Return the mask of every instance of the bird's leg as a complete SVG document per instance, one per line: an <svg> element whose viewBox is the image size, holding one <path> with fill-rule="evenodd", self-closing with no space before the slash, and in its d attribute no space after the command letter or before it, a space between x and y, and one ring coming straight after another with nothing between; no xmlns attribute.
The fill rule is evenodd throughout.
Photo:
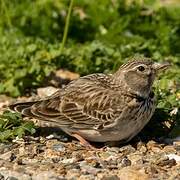
<svg viewBox="0 0 180 180"><path fill-rule="evenodd" d="M87 141L82 137L80 135L73 133L75 134L72 134L70 135L74 137L81 142L79 143L88 149L92 149L91 150L97 149L94 147Z"/></svg>

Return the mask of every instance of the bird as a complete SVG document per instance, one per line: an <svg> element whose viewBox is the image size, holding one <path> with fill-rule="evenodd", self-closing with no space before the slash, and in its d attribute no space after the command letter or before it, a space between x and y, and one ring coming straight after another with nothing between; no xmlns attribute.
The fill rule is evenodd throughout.
<svg viewBox="0 0 180 180"><path fill-rule="evenodd" d="M158 74L169 67L170 63L163 63L155 62L150 58L143 57L139 58L134 58L120 66L118 70L113 74L96 73L84 76L76 80L70 82L69 84L62 88L57 90L53 95L47 97L47 98L29 102L18 102L9 106L11 110L18 112L25 116L37 119L46 122L50 122L69 135L74 137L80 141L84 146L90 147L90 142L121 142L125 143L130 141L133 137L137 135L150 120L156 108L156 98L152 89L153 83Z"/></svg>

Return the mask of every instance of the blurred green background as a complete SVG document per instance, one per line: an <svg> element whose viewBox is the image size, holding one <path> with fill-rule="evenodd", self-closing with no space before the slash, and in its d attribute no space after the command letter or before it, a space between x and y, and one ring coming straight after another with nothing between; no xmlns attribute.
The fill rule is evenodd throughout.
<svg viewBox="0 0 180 180"><path fill-rule="evenodd" d="M0 0L0 94L4 94L15 97L25 94L26 90L39 87L51 72L61 68L76 72L82 75L98 72L114 72L122 63L126 62L128 57L141 55L153 58L156 61L167 61L171 62L172 66L170 70L163 74L155 84L155 90L158 97L158 108L162 110L166 114L159 115L160 119L171 121L177 125L180 121L179 113L180 101L180 2L177 0L97 0L74 0L70 21L68 36L63 51L60 50L68 10L70 2L69 0ZM175 134L179 133L178 129Z"/></svg>

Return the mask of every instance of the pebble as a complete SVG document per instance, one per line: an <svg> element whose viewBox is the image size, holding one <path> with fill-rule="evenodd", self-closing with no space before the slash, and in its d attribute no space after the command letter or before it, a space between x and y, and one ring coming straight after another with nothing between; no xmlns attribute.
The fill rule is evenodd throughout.
<svg viewBox="0 0 180 180"><path fill-rule="evenodd" d="M98 175L97 174L97 173L102 171L102 169L95 168L88 165L81 167L81 173L86 174Z"/></svg>
<svg viewBox="0 0 180 180"><path fill-rule="evenodd" d="M54 139L54 135L52 134L51 134L47 136L46 139Z"/></svg>
<svg viewBox="0 0 180 180"><path fill-rule="evenodd" d="M167 153L176 153L176 152L175 148L171 145L168 145L164 147L163 150L164 151Z"/></svg>
<svg viewBox="0 0 180 180"><path fill-rule="evenodd" d="M52 133L54 134L50 134L49 136L46 136L46 139L57 139L63 142L67 142L68 140L68 138L63 135L57 135L56 133Z"/></svg>
<svg viewBox="0 0 180 180"><path fill-rule="evenodd" d="M81 76L80 75L76 73L68 71L69 70L65 70L59 69L61 70L57 70L55 74L56 74L56 76L64 79L68 79L72 80L77 79Z"/></svg>
<svg viewBox="0 0 180 180"><path fill-rule="evenodd" d="M157 169L155 168L157 167L155 167L151 165L152 166L146 166L145 169L146 174L149 174L154 175L158 173Z"/></svg>
<svg viewBox="0 0 180 180"><path fill-rule="evenodd" d="M137 150L143 153L146 153L147 151L147 149L144 143L140 142L137 144Z"/></svg>
<svg viewBox="0 0 180 180"><path fill-rule="evenodd" d="M10 162L14 161L16 159L16 155L13 153L11 153L10 159L9 157Z"/></svg>
<svg viewBox="0 0 180 180"><path fill-rule="evenodd" d="M121 147L119 150L119 152L124 153L122 154L127 155L136 151L136 149L130 145L128 145Z"/></svg>
<svg viewBox="0 0 180 180"><path fill-rule="evenodd" d="M54 144L52 147L52 149L56 151L63 152L65 151L65 149L64 145L59 143L60 144Z"/></svg>
<svg viewBox="0 0 180 180"><path fill-rule="evenodd" d="M116 154L120 152L120 148L116 147L114 147L108 148L107 146L107 151L111 152L115 152Z"/></svg>
<svg viewBox="0 0 180 180"><path fill-rule="evenodd" d="M51 86L50 86L43 88L39 88L37 89L37 93L40 98L44 98L51 95L55 93L58 89Z"/></svg>
<svg viewBox="0 0 180 180"><path fill-rule="evenodd" d="M0 155L0 159L1 159L5 160L10 161L12 153L11 151L4 153Z"/></svg>
<svg viewBox="0 0 180 180"><path fill-rule="evenodd" d="M152 149L151 149L153 153L160 153L161 151L161 149L157 147L152 147Z"/></svg>
<svg viewBox="0 0 180 180"><path fill-rule="evenodd" d="M88 151L75 141L65 143L58 139L47 139L44 137L40 137L39 140L33 140L24 139L24 142L18 142L16 146L9 146L9 151L4 152L3 148L0 144L0 149L2 152L0 155L0 177L5 178L13 177L19 180L25 179L30 180L36 180L40 179L47 180L69 179L74 180L78 179L87 180L91 179L114 180L120 179L124 180L128 179L137 180L144 180L153 178L156 179L167 179L169 176L172 179L177 179L178 175L177 171L180 171L179 160L180 156L178 150L179 145L169 145L159 144L154 141L151 141L147 143L137 143L137 149L130 145L119 147L108 147L96 150Z"/></svg>
<svg viewBox="0 0 180 180"><path fill-rule="evenodd" d="M134 168L132 168L128 166L129 167L122 168L118 173L118 177L123 180L149 180L149 176L147 175L143 169L141 170Z"/></svg>
<svg viewBox="0 0 180 180"><path fill-rule="evenodd" d="M95 178L95 176L91 174L83 175L85 174L81 175L80 176L78 179L79 180L94 180Z"/></svg>
<svg viewBox="0 0 180 180"><path fill-rule="evenodd" d="M6 178L8 179L6 180L18 180L18 178L12 176L10 176Z"/></svg>
<svg viewBox="0 0 180 180"><path fill-rule="evenodd" d="M68 165L66 164L71 164L75 162L77 160L74 158L70 158L68 159L64 159L60 162L65 164Z"/></svg>
<svg viewBox="0 0 180 180"><path fill-rule="evenodd" d="M178 146L180 146L180 135L178 138L178 141L174 141L173 144L173 145Z"/></svg>
<svg viewBox="0 0 180 180"><path fill-rule="evenodd" d="M8 152L13 148L13 144L8 144L0 143L0 154L2 154L6 152Z"/></svg>
<svg viewBox="0 0 180 180"><path fill-rule="evenodd" d="M157 164L160 166L166 166L171 167L175 165L176 165L176 163L175 159L169 159L161 161Z"/></svg>
<svg viewBox="0 0 180 180"><path fill-rule="evenodd" d="M153 146L154 148L157 144L155 141L151 140L146 144L148 150L151 150Z"/></svg>
<svg viewBox="0 0 180 180"><path fill-rule="evenodd" d="M129 165L131 165L131 161L126 157L124 157L121 161L121 167L131 166Z"/></svg>
<svg viewBox="0 0 180 180"><path fill-rule="evenodd" d="M170 154L166 155L170 160L173 159L177 162L180 162L180 156L175 154Z"/></svg>
<svg viewBox="0 0 180 180"><path fill-rule="evenodd" d="M116 175L105 175L100 179L103 180L120 180L120 178Z"/></svg>
<svg viewBox="0 0 180 180"><path fill-rule="evenodd" d="M5 178L1 180L32 180L32 178L27 174L22 173L20 172L9 170L5 170L1 169L0 172L1 176L0 177L1 177Z"/></svg>
<svg viewBox="0 0 180 180"><path fill-rule="evenodd" d="M65 180L65 178L61 176L59 176L55 173L52 171L44 171L40 173L35 174L37 175L32 176L32 179L35 180Z"/></svg>
<svg viewBox="0 0 180 180"><path fill-rule="evenodd" d="M133 153L128 155L129 160L130 160L132 165L140 165L141 164L142 165L144 163L142 154L137 152L138 153Z"/></svg>
<svg viewBox="0 0 180 180"><path fill-rule="evenodd" d="M76 180L78 177L79 179L80 174L80 170L74 169L69 169L71 170L67 171L66 177L67 179Z"/></svg>
<svg viewBox="0 0 180 180"><path fill-rule="evenodd" d="M107 152L103 152L99 153L99 157L103 160L110 161L114 159L117 159L118 158L117 153L113 152L105 151Z"/></svg>
<svg viewBox="0 0 180 180"><path fill-rule="evenodd" d="M3 175L0 173L0 180L4 180L5 179Z"/></svg>

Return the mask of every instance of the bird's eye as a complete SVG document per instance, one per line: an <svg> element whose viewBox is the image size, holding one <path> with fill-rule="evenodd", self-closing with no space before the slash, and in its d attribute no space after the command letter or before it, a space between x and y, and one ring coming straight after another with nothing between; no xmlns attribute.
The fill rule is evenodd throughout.
<svg viewBox="0 0 180 180"><path fill-rule="evenodd" d="M143 66L139 66L138 69L139 71L143 72L145 69L145 67Z"/></svg>

